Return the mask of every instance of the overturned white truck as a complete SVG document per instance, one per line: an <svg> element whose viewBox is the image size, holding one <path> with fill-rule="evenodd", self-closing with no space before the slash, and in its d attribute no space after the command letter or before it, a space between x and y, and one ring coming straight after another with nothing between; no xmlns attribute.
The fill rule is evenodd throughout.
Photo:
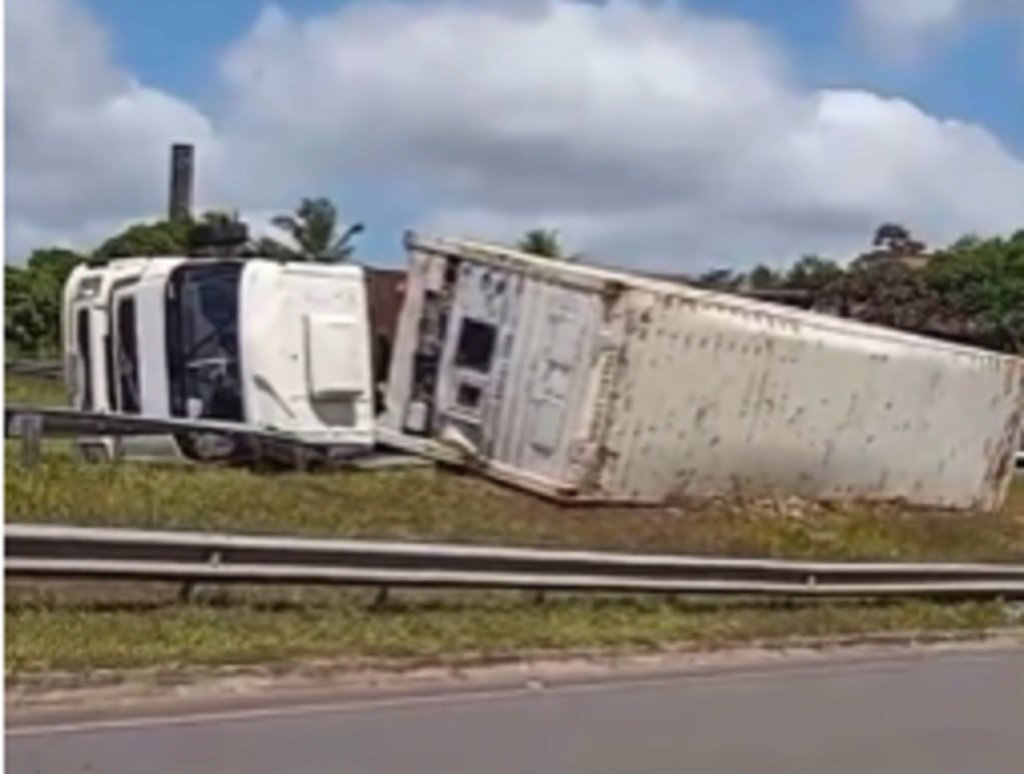
<svg viewBox="0 0 1024 774"><path fill-rule="evenodd" d="M370 449L374 442L374 402L367 319L367 297L363 271L359 267L248 258L122 258L101 266L78 266L66 282L62 333L66 377L73 407L81 411L151 417L228 422L279 431L308 445L345 450ZM209 444L209 436L184 434L124 437L120 454L137 457L231 457L233 448ZM81 438L84 449L111 456L113 437Z"/></svg>
<svg viewBox="0 0 1024 774"><path fill-rule="evenodd" d="M489 476L566 502L660 502L673 498L791 494L816 499L900 500L928 506L995 509L1004 499L1019 446L1024 405L1024 360L909 334L596 267L553 261L483 244L410 235L406 294L392 355L386 407L377 435L387 442L437 458L468 463Z"/></svg>

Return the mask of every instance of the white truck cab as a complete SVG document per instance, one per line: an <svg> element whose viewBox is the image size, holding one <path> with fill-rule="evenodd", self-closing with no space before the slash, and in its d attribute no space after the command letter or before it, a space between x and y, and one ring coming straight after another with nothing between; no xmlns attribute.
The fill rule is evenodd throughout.
<svg viewBox="0 0 1024 774"><path fill-rule="evenodd" d="M261 259L160 257L119 259L102 266L78 266L65 284L62 333L65 373L74 409L152 417L227 421L281 432L301 441L323 447L370 448L374 440L374 401L365 277L359 266ZM180 439L162 438L126 440L139 453L197 455ZM113 439L82 439L85 447L110 447Z"/></svg>

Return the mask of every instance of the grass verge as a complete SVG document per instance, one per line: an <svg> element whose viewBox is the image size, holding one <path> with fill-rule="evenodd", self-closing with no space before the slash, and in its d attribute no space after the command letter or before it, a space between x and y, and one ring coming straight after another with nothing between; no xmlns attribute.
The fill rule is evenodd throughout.
<svg viewBox="0 0 1024 774"><path fill-rule="evenodd" d="M5 400L9 403L62 406L67 404L67 394L65 386L61 380L34 376L19 375L5 376L4 382Z"/></svg>
<svg viewBox="0 0 1024 774"><path fill-rule="evenodd" d="M42 521L80 524L419 540L438 540L734 555L838 558L1024 560L1024 480L1019 481L1001 514L971 514L900 509L892 506L825 506L793 501L712 504L684 509L562 508L476 478L428 469L320 474L259 474L237 469L158 467L138 465L84 465L69 454L52 451L35 470L21 469L17 454L7 454L5 500L8 521Z"/></svg>
<svg viewBox="0 0 1024 774"><path fill-rule="evenodd" d="M636 653L683 644L704 647L796 635L817 636L851 635L898 631L926 632L994 629L1010 624L1007 607L996 603L935 604L919 602L885 604L713 605L683 600L561 597L535 602L522 595L400 596L381 608L369 606L367 596L349 592L320 595L321 599L253 597L241 590L220 592L199 604L82 602L66 603L38 598L9 602L6 613L6 670L8 678L56 671L296 662L313 658L356 658L362 661L405 659L445 663L468 656L490 660L539 651L548 653L588 649Z"/></svg>
<svg viewBox="0 0 1024 774"><path fill-rule="evenodd" d="M686 509L561 508L475 478L426 469L365 473L263 475L233 469L81 464L65 446L48 449L40 467L25 471L10 452L5 459L7 520L81 524L572 547L726 555L872 559L1024 560L1024 482L1017 483L1002 513L989 515L905 510L889 506L821 506L796 501L710 504ZM442 659L468 653L498 658L526 650L564 651L585 648L652 650L685 642L701 646L791 635L858 634L891 631L979 630L1008 624L1006 607L996 604L902 604L716 605L665 599L553 597L538 605L520 594L404 594L383 609L371 609L366 593L232 589L206 594L199 604L184 605L148 589L129 599L118 598L106 587L79 595L8 586L5 648L7 677L57 670L263 662L320 657ZM12 378L5 384L9 401L17 394L25 380ZM21 399L42 402L41 392Z"/></svg>
<svg viewBox="0 0 1024 774"><path fill-rule="evenodd" d="M682 509L563 508L477 478L424 468L381 472L267 475L237 469L82 464L65 444L54 443L45 449L43 464L31 470L22 469L15 445L7 445L5 500L8 521L41 521L80 524L422 540L441 540L711 554L834 558L1024 560L1024 476L1019 478L1001 514L972 514L908 510L890 506L824 506L795 501L710 504ZM4 382L8 398L38 389L40 402L57 382L14 377Z"/></svg>

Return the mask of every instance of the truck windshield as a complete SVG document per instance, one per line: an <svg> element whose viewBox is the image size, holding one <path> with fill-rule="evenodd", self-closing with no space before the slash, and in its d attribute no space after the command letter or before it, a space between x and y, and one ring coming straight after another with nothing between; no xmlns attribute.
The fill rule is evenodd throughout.
<svg viewBox="0 0 1024 774"><path fill-rule="evenodd" d="M174 270L168 284L166 304L168 376L171 415L178 417L242 421L244 417L241 389L238 328L239 292L243 264L236 262L186 264Z"/></svg>

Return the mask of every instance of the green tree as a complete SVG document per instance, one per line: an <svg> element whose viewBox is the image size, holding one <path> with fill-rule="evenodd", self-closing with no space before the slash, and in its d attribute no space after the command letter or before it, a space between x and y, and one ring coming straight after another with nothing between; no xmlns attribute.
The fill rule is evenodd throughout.
<svg viewBox="0 0 1024 774"><path fill-rule="evenodd" d="M189 254L202 257L251 257L257 253L256 248L249 238L248 226L239 216L237 212L229 212L218 210L211 210L204 213L198 222L192 223L188 232Z"/></svg>
<svg viewBox="0 0 1024 774"><path fill-rule="evenodd" d="M762 290L776 288L781 284L781 277L773 270L769 267L762 264L757 266L747 275L746 279L751 287L758 290Z"/></svg>
<svg viewBox="0 0 1024 774"><path fill-rule="evenodd" d="M829 284L818 293L817 305L844 316L864 321L917 332L933 331L936 327L935 321L943 316L943 300L928 284L922 273L900 262L879 261L873 262L855 263L839 280Z"/></svg>
<svg viewBox="0 0 1024 774"><path fill-rule="evenodd" d="M992 346L1024 355L1024 232L1018 232L1008 239L996 238L986 240L964 239L934 257L925 270L925 277L929 285L944 298L950 314L961 320L970 333Z"/></svg>
<svg viewBox="0 0 1024 774"><path fill-rule="evenodd" d="M94 252L94 258L103 259L149 256L177 256L186 255L189 249L191 231L194 225L191 220L176 220L133 224L117 234L104 241Z"/></svg>
<svg viewBox="0 0 1024 774"><path fill-rule="evenodd" d="M843 275L843 269L834 262L812 255L808 255L803 257L789 269L782 283L785 288L796 290L819 291L840 279Z"/></svg>
<svg viewBox="0 0 1024 774"><path fill-rule="evenodd" d="M699 287L716 290L731 290L736 288L742 281L743 277L730 269L724 268L710 269L697 277L695 284Z"/></svg>
<svg viewBox="0 0 1024 774"><path fill-rule="evenodd" d="M35 291L32 275L23 267L7 266L5 270L5 303L4 307L5 321L5 342L8 353L20 356L41 354L45 348L43 342L47 337L45 317L41 307L40 299Z"/></svg>
<svg viewBox="0 0 1024 774"><path fill-rule="evenodd" d="M339 224L336 207L330 200L322 198L304 198L295 213L276 216L271 222L290 235L298 246L298 251L271 240L265 240L259 244L274 257L297 258L325 262L343 262L351 259L355 249L350 240L365 229L361 223L353 224L339 236L338 231Z"/></svg>
<svg viewBox="0 0 1024 774"><path fill-rule="evenodd" d="M10 351L23 356L37 356L55 351L59 344L62 294L65 281L75 265L85 260L82 255L63 248L48 248L33 251L24 268L10 266L5 271L5 343Z"/></svg>
<svg viewBox="0 0 1024 774"><path fill-rule="evenodd" d="M537 228L526 232L520 240L516 243L516 247L519 251L542 257L568 262L580 260L581 256L577 254L567 254L562 247L560 237L557 230Z"/></svg>
<svg viewBox="0 0 1024 774"><path fill-rule="evenodd" d="M154 257L195 255L206 256L247 256L255 253L255 248L248 238L248 227L235 211L209 210L201 215L197 221L191 218L133 224L106 240L92 253L97 260L104 260L132 257Z"/></svg>
<svg viewBox="0 0 1024 774"><path fill-rule="evenodd" d="M861 256L858 261L862 263L876 260L892 258L903 258L921 255L926 251L926 245L921 241L914 239L909 229L900 224L889 222L881 225L876 229L872 242L873 250Z"/></svg>

